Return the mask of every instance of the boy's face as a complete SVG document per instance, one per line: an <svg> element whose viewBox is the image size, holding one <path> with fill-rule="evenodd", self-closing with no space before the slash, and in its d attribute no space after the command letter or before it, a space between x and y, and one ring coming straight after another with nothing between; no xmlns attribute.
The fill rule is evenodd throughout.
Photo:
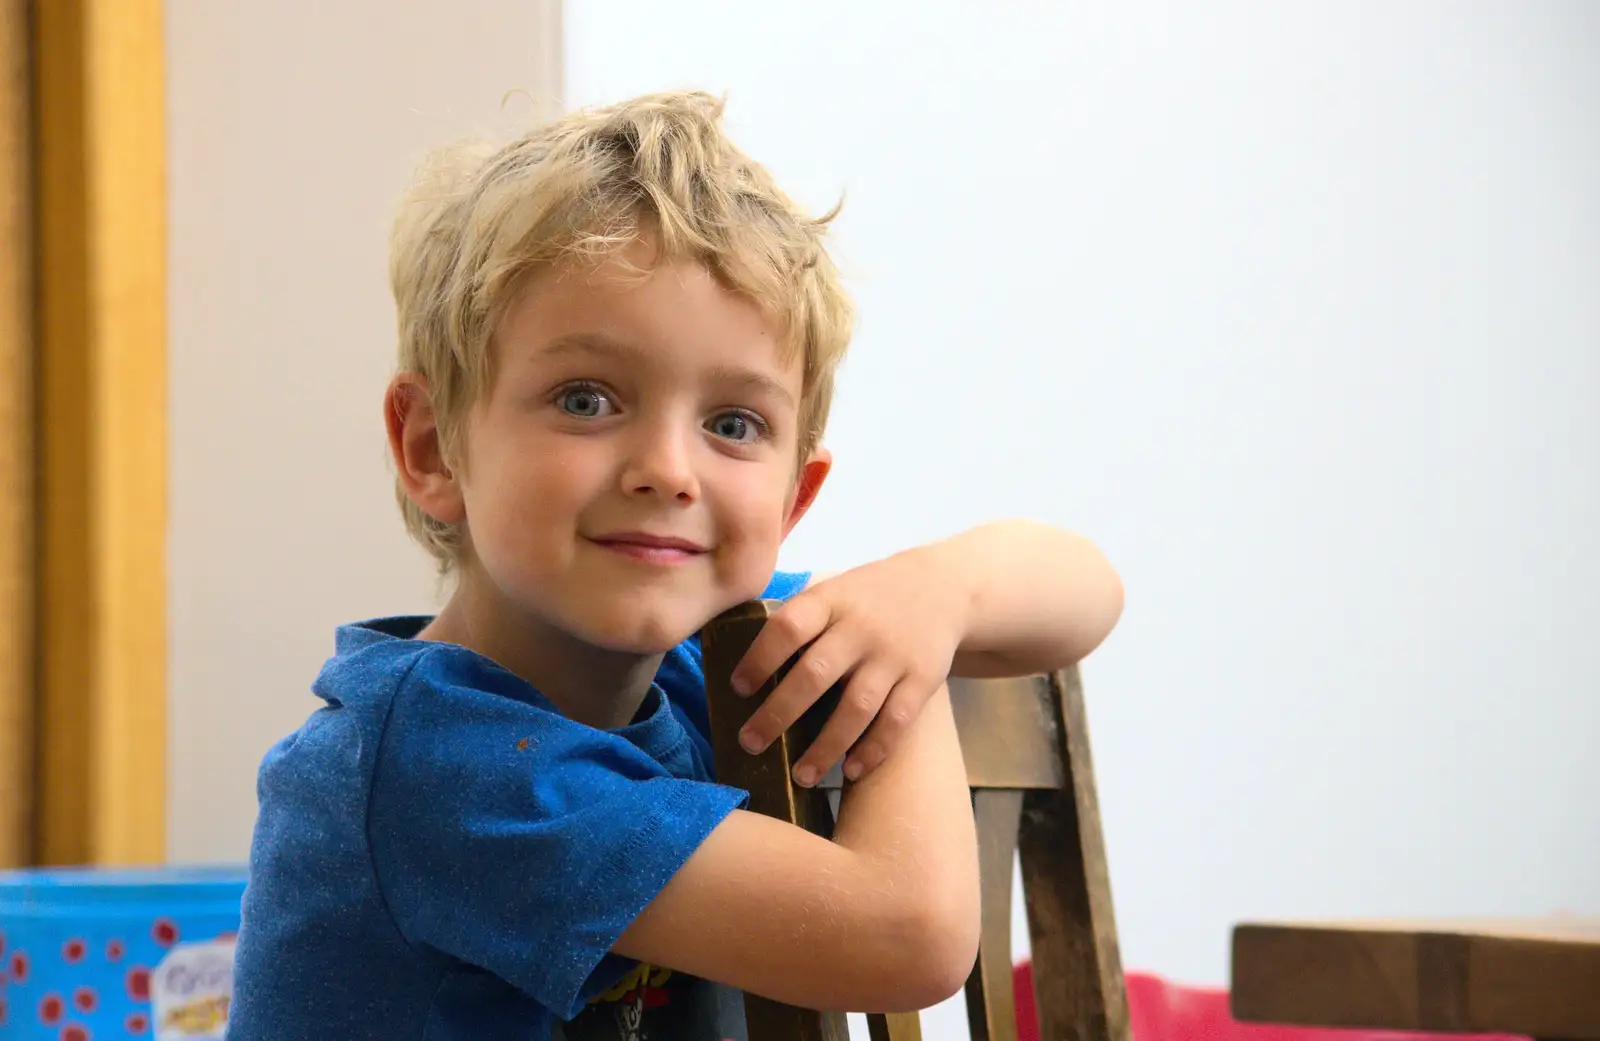
<svg viewBox="0 0 1600 1041"><path fill-rule="evenodd" d="M539 273L508 311L496 334L494 386L464 424L464 471L459 481L469 546L462 577L503 607L526 612L592 645L645 654L665 652L729 606L760 595L775 566L779 543L809 504L829 467L822 450L797 469L798 409L803 384L800 352L785 360L777 328L754 304L726 290L707 269L695 264L661 265L642 282L612 260L594 271L572 268ZM647 246L636 243L623 259L648 262Z"/></svg>

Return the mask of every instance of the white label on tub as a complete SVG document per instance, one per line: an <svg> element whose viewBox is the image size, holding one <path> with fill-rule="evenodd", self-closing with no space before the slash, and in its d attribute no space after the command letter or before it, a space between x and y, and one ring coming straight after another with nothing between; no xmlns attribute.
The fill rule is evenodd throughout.
<svg viewBox="0 0 1600 1041"><path fill-rule="evenodd" d="M173 948L159 964L150 978L154 1041L194 1041L199 1038L219 1041L224 1037L232 995L235 942L232 938L201 943L181 944Z"/></svg>

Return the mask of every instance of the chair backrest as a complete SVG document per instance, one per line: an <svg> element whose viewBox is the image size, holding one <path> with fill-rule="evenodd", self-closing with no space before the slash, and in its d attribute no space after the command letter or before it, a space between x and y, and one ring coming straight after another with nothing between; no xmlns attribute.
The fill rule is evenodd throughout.
<svg viewBox="0 0 1600 1041"><path fill-rule="evenodd" d="M1128 1015L1080 682L1076 668L1048 675L1011 680L950 680L950 692L972 794L979 847L982 927L978 959L965 990L973 1041L1017 1041L1011 957L1012 865L1020 853L1033 962L1039 1036L1054 1041L1128 1041ZM720 781L749 791L750 809L783 819L829 837L834 818L827 779L815 789L796 788L791 781L792 765L837 704L838 690L817 703L794 728L760 755L751 756L738 745L738 731L785 673L783 669L752 699L739 698L731 689L730 676L777 603L757 600L714 618L702 635L714 757ZM844 1014L794 1008L747 993L744 1001L750 1041L849 1041ZM873 1041L921 1041L919 1018L913 1013L868 1016Z"/></svg>

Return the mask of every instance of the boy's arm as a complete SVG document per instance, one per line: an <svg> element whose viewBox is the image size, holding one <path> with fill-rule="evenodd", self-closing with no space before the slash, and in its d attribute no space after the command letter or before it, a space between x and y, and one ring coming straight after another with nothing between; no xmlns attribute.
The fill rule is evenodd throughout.
<svg viewBox="0 0 1600 1041"><path fill-rule="evenodd" d="M786 661L803 651L794 667L752 717L746 729L750 749L758 751L788 729L830 686L845 681L842 703L795 766L796 783L810 785L843 756L846 777L860 778L890 757L934 690L951 674L974 677L1025 675L1067 667L1087 655L1106 637L1120 616L1123 600L1120 579L1099 551L1081 536L1033 522L1003 521L982 526L950 539L921 546L813 583L773 615L733 674L734 689L753 692Z"/></svg>
<svg viewBox="0 0 1600 1041"><path fill-rule="evenodd" d="M1119 621L1124 601L1121 579L1102 554L1086 537L1030 521L1003 521L981 526L926 549L949 557L951 572L964 575L963 584L971 598L966 631L952 660L952 675L979 678L1029 675L1057 670L1078 662L1098 647Z"/></svg>
<svg viewBox="0 0 1600 1041"><path fill-rule="evenodd" d="M1097 547L1085 537L1035 522L1018 520L989 523L919 549L950 558L953 572L963 575L972 604L966 633L954 654L950 674L973 679L1032 675L1070 666L1088 656L1116 626L1125 603L1121 578ZM814 574L813 585L838 573Z"/></svg>
<svg viewBox="0 0 1600 1041"><path fill-rule="evenodd" d="M677 969L793 1005L833 1010L898 1011L928 1007L959 991L975 959L979 925L977 854L969 796L947 692L940 689L911 729L895 758L845 792L832 842L783 822L740 810L729 815L615 943L615 953Z"/></svg>

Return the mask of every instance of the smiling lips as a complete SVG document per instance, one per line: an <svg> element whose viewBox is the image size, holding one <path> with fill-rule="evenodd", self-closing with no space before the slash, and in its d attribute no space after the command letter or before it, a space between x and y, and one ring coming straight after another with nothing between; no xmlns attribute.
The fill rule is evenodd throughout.
<svg viewBox="0 0 1600 1041"><path fill-rule="evenodd" d="M592 541L603 548L638 562L659 565L673 565L686 562L707 552L707 548L685 539L638 532L623 532L594 537Z"/></svg>

